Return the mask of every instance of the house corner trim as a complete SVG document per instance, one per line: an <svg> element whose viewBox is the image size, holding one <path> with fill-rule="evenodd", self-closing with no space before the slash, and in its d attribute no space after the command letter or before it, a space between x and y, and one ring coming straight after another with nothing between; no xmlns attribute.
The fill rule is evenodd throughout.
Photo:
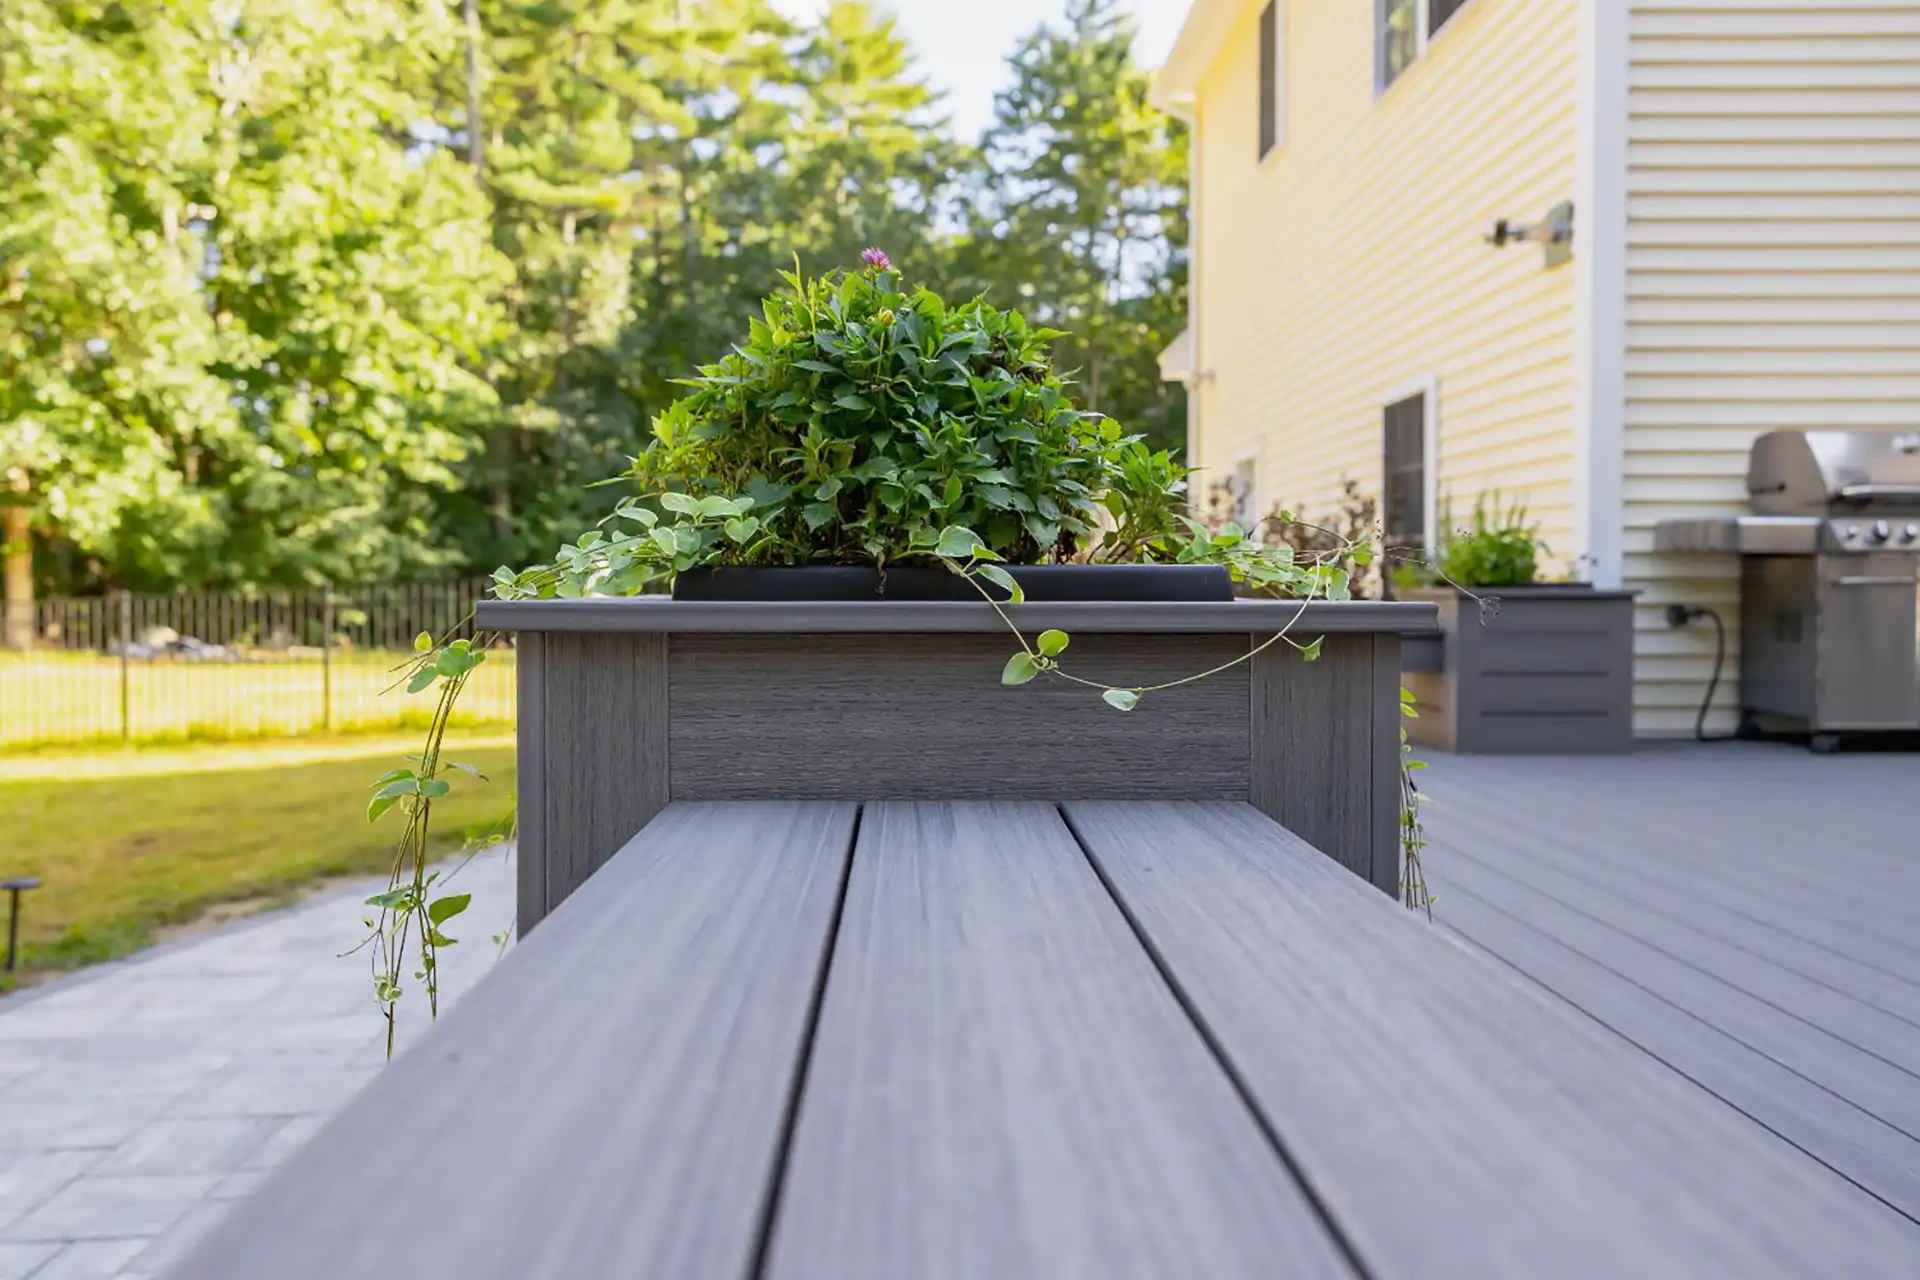
<svg viewBox="0 0 1920 1280"><path fill-rule="evenodd" d="M1625 391L1630 5L1622 0L1579 0L1575 201L1578 230L1575 255L1574 384L1574 501L1577 548L1596 587L1620 587L1623 576Z"/></svg>

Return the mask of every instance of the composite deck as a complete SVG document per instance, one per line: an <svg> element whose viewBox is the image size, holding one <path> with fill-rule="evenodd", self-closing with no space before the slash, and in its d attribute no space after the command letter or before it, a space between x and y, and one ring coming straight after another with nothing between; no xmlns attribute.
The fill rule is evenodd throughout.
<svg viewBox="0 0 1920 1280"><path fill-rule="evenodd" d="M1791 746L1723 743L1647 747L1625 757L1435 757L1422 786L1431 795L1429 880L1438 896L1435 918L1767 1131L1913 1220L1920 1221L1920 760L1910 754L1815 756Z"/></svg>
<svg viewBox="0 0 1920 1280"><path fill-rule="evenodd" d="M414 1273L486 1278L645 1276L1000 1280L1011 1277L1909 1277L1920 1272L1920 1228L1893 1207L1899 1157L1886 1145L1878 1182L1720 1097L1653 1053L1478 948L1494 893L1482 854L1456 854L1474 787L1514 794L1526 773L1452 762L1434 778L1442 840L1431 861L1462 918L1430 926L1244 803L675 803L665 809L173 1273L200 1280ZM1895 1079L1854 1064L1886 1111L1901 1108ZM1864 867L1885 873L1899 858L1885 840ZM1849 896L1850 921L1870 914L1866 891Z"/></svg>

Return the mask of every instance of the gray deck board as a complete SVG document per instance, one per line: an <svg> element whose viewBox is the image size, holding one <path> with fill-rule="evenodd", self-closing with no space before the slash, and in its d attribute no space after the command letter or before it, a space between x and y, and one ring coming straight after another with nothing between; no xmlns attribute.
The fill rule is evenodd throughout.
<svg viewBox="0 0 1920 1280"><path fill-rule="evenodd" d="M1407 916L1247 805L1067 804L1069 822L1372 1276L1911 1276L1920 1265L1920 1236L1905 1217L1498 962Z"/></svg>
<svg viewBox="0 0 1920 1280"><path fill-rule="evenodd" d="M1504 857L1487 837L1472 842L1473 855L1455 850L1454 859L1467 859L1501 879L1533 890L1602 925L1641 943L1911 1074L1920 1072L1920 1029L1845 992L1807 977L1785 963L1731 945L1686 923L1657 914L1619 897L1603 883L1562 872L1543 857ZM1450 859L1449 875L1458 862ZM1920 1091L1920 1075L1912 1083Z"/></svg>
<svg viewBox="0 0 1920 1280"><path fill-rule="evenodd" d="M1459 885L1449 884L1440 913L1446 924L1727 1103L1915 1221L1920 1223L1920 1143L1817 1083L1797 1073L1533 926L1492 906Z"/></svg>
<svg viewBox="0 0 1920 1280"><path fill-rule="evenodd" d="M1920 984L1786 932L1779 927L1709 899L1695 884L1651 877L1617 859L1601 862L1564 843L1518 835L1483 818L1477 810L1449 811L1444 821L1452 847L1470 836L1474 851L1486 856L1513 854L1499 865L1548 866L1642 911L1757 957L1771 961L1879 1009L1915 1027L1920 1027Z"/></svg>
<svg viewBox="0 0 1920 1280"><path fill-rule="evenodd" d="M1461 885L1489 903L1537 927L1634 982L1707 1019L1746 1044L1818 1082L1911 1136L1920 1137L1920 1081L1909 1073L1714 976L1705 973L1518 880L1463 855L1451 860L1440 883Z"/></svg>
<svg viewBox="0 0 1920 1280"><path fill-rule="evenodd" d="M1633 756L1589 760L1436 756L1421 785L1431 797L1427 870L1441 921L1913 1218L1920 1219L1920 1074L1913 1029L1920 1025L1920 789L1913 756L1887 753L1820 758L1788 745L1643 745Z"/></svg>
<svg viewBox="0 0 1920 1280"><path fill-rule="evenodd" d="M1442 757L1424 777L1436 922L1416 918L1246 803L682 803L670 805L172 1273L197 1280L383 1273L593 1280L612 1275L856 1280L1143 1276L1552 1277L1920 1276L1920 793L1911 756L1819 758L1744 744L1572 759Z"/></svg>
<svg viewBox="0 0 1920 1280"><path fill-rule="evenodd" d="M1650 748L1637 757L1596 764L1590 772L1549 757L1522 761L1451 758L1431 780L1444 800L1457 794L1462 808L1503 820L1517 832L1552 833L1558 842L1601 842L1606 858L1665 869L1711 888L1721 883L1742 901L1834 935L1866 933L1894 966L1920 966L1920 857L1913 834L1920 826L1912 781L1884 768L1884 759L1867 759L1858 773L1833 773L1811 758L1797 762L1814 770L1796 781L1767 769L1751 780L1727 773L1716 751L1773 766L1768 750L1725 744L1710 749Z"/></svg>
<svg viewBox="0 0 1920 1280"><path fill-rule="evenodd" d="M1242 1277L1350 1275L1341 1253L1049 804L867 804L780 1203L767 1274L785 1280L1171 1276Z"/></svg>
<svg viewBox="0 0 1920 1280"><path fill-rule="evenodd" d="M1629 843L1633 836L1613 830L1603 817L1580 822L1554 822L1551 841L1556 847L1601 869L1611 881L1643 885L1688 911L1697 903L1734 913L1772 931L1877 970L1894 981L1915 985L1910 975L1920 971L1920 963L1903 948L1824 910L1818 885L1799 889L1799 902L1773 885L1759 887L1761 878L1754 869L1729 862L1716 866L1683 864L1662 853L1644 852ZM1832 867L1829 874L1839 876L1850 874L1845 868ZM1438 816L1438 829L1446 830L1445 813ZM1772 838L1786 839L1777 831Z"/></svg>
<svg viewBox="0 0 1920 1280"><path fill-rule="evenodd" d="M853 805L695 804L667 808L511 953L490 976L382 1074L174 1270L182 1280L314 1280L377 1275L456 1276L466 1280L595 1280L610 1276L744 1277L759 1245L797 1067L851 847L856 811Z"/></svg>

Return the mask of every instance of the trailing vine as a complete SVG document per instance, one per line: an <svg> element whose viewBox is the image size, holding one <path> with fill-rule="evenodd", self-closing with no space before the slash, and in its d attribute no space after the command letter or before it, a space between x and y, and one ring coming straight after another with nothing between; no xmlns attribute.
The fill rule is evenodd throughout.
<svg viewBox="0 0 1920 1280"><path fill-rule="evenodd" d="M655 419L653 439L624 476L637 490L542 566L493 573L492 594L503 600L628 596L668 586L681 574L709 567L822 563L941 565L968 580L1002 620L1017 645L1000 674L1007 686L1047 678L1080 685L1122 714L1162 691L1213 676L1282 643L1315 662L1323 641L1292 634L1310 602L1349 600L1354 575L1375 562L1370 538L1334 533L1278 513L1252 530L1209 526L1187 513L1189 469L1100 415L1079 411L1048 360L1055 334L978 299L951 306L924 289L909 292L881 253L870 250L865 271L806 279L796 269L750 324L748 342L688 381L694 389ZM1080 676L1063 661L1072 637L1054 628L1028 638L1008 609L1025 598L1008 565L1071 562L1223 565L1242 592L1300 602L1295 618L1230 662L1159 684L1120 687ZM455 943L446 927L470 905L430 863L428 837L434 801L451 789L453 774L479 771L443 757L447 720L468 679L500 637L485 633L466 638L421 636L398 681L412 694L437 689L435 711L421 755L377 780L367 817L404 814L386 891L369 898L367 947L391 1053L407 972L425 989L430 1013L437 1014L440 950ZM1412 757L1403 731L1400 797L1403 902L1430 908L1419 859L1424 843ZM1309 540L1255 537L1271 522L1315 531Z"/></svg>

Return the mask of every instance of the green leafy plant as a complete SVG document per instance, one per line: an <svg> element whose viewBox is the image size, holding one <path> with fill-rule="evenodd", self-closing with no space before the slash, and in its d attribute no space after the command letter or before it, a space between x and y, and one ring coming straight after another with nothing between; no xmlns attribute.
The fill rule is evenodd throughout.
<svg viewBox="0 0 1920 1280"><path fill-rule="evenodd" d="M1510 587L1530 585L1537 580L1540 558L1549 551L1538 532L1538 525L1528 519L1526 507L1519 503L1503 507L1497 493L1476 498L1470 527L1454 531L1447 509L1443 508L1440 525L1446 530L1436 565L1441 579L1465 587Z"/></svg>
<svg viewBox="0 0 1920 1280"><path fill-rule="evenodd" d="M951 306L926 289L907 290L890 266L807 279L796 270L750 323L747 342L688 381L694 389L655 420L653 444L634 461L628 475L640 493L753 498L756 535L726 545L722 563L886 563L948 524L973 528L997 555L1022 564L1067 558L1101 521L1100 496L1115 489L1127 467L1129 482L1176 479L1170 466L1147 476L1138 445L1110 420L1078 410L1048 359L1057 331L1030 327L1018 313L999 310L978 299Z"/></svg>
<svg viewBox="0 0 1920 1280"><path fill-rule="evenodd" d="M1342 477L1338 509L1316 522L1298 518L1291 504L1275 504L1253 532L1267 547L1292 547L1297 554L1339 554L1344 546L1380 543L1382 550L1373 563L1352 574L1349 586L1353 599L1374 598L1378 593L1378 571L1383 563L1397 559L1395 549L1385 544L1380 525L1377 500L1363 490L1355 479ZM1208 492L1208 524L1218 528L1230 522L1234 503L1233 482L1219 481Z"/></svg>
<svg viewBox="0 0 1920 1280"><path fill-rule="evenodd" d="M925 564L961 574L998 613L1017 647L1002 670L1003 684L1060 679L1086 688L1118 712L1130 712L1157 692L1207 678L1281 643L1317 660L1322 641L1292 635L1295 619L1228 663L1159 685L1121 687L1079 676L1066 662L1072 636L1057 629L1026 636L1005 607L1024 598L1008 566L1057 562L1223 565L1243 592L1301 601L1349 599L1353 575L1374 562L1370 539L1327 529L1319 542L1297 545L1227 524L1212 528L1186 511L1190 469L1099 415L1078 409L1049 359L1055 334L978 299L951 306L925 289L908 290L883 253L868 251L862 271L807 278L796 269L750 323L746 343L686 381L691 390L655 420L653 440L622 477L633 488L602 521L536 567L495 571L494 594L508 600L630 595L657 588L692 570L734 565ZM451 942L441 926L467 904L462 896L436 896L425 844L432 805L462 767L440 758L447 716L494 635L436 643L426 636L397 679L412 693L439 688L436 714L418 765L378 779L368 817L399 808L406 816L387 891L370 899L375 992L391 1033L408 963L437 1009L437 951ZM1403 825L1411 877L1403 888L1410 906L1421 904L1416 819ZM1279 511L1262 526L1294 522Z"/></svg>

